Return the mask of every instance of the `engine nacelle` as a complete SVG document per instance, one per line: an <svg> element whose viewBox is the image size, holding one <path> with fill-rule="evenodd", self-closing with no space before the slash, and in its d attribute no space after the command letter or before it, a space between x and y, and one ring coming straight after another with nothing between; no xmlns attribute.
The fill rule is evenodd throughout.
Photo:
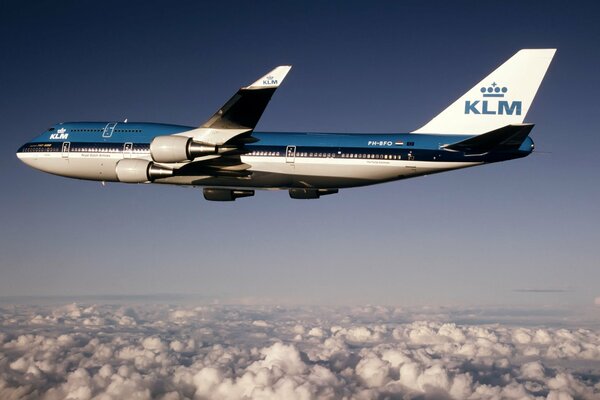
<svg viewBox="0 0 600 400"><path fill-rule="evenodd" d="M142 183L154 180L160 178L168 177L173 175L173 170L165 167L159 166L148 160L136 159L123 159L118 162L116 166L116 174L119 181L126 183Z"/></svg>
<svg viewBox="0 0 600 400"><path fill-rule="evenodd" d="M292 199L317 199L321 197L319 196L325 195L334 194L338 193L339 189L325 189L303 188L294 188L289 190L289 194Z"/></svg>
<svg viewBox="0 0 600 400"><path fill-rule="evenodd" d="M255 192L254 190L235 190L231 189L211 188L203 188L204 199L211 201L233 201L241 197L245 197L254 196Z"/></svg>
<svg viewBox="0 0 600 400"><path fill-rule="evenodd" d="M217 154L218 150L216 146L193 141L193 139L189 137L168 135L170 136L158 136L153 139L150 145L150 149L151 155L154 161L164 163L174 163L192 160L197 157L208 155Z"/></svg>

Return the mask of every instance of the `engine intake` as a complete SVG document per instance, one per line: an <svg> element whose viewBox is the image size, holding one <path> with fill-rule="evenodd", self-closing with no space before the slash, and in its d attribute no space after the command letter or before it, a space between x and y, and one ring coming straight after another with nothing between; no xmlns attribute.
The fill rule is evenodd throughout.
<svg viewBox="0 0 600 400"><path fill-rule="evenodd" d="M254 190L235 190L231 189L209 188L203 188L203 194L205 199L211 201L233 201L241 197L247 197L254 196L255 192Z"/></svg>
<svg viewBox="0 0 600 400"><path fill-rule="evenodd" d="M189 137L169 135L171 136L158 136L153 139L150 145L150 152L154 161L164 163L174 163L192 160L197 157L208 155L217 154L218 152L217 146L194 141Z"/></svg>
<svg viewBox="0 0 600 400"><path fill-rule="evenodd" d="M168 177L173 175L173 170L168 168L157 165L151 161L139 159L123 159L118 162L116 166L116 174L119 181L126 183L142 183L155 180L156 179Z"/></svg>
<svg viewBox="0 0 600 400"><path fill-rule="evenodd" d="M319 196L325 195L334 194L338 193L339 189L325 189L303 188L294 188L289 190L289 194L292 199L317 199L321 197Z"/></svg>

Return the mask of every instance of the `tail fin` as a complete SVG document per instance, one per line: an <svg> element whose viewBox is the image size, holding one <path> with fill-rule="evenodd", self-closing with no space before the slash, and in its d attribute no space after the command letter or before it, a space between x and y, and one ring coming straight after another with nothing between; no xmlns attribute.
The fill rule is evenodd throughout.
<svg viewBox="0 0 600 400"><path fill-rule="evenodd" d="M522 49L424 126L411 133L420 134L464 134L479 135L512 124L521 124L525 117L555 53L557 49Z"/></svg>

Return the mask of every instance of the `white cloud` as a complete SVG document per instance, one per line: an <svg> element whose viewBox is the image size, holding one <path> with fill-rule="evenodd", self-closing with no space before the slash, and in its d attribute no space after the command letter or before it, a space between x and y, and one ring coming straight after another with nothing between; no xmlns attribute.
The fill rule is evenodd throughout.
<svg viewBox="0 0 600 400"><path fill-rule="evenodd" d="M372 388L382 387L386 383L389 381L389 364L373 354L369 356L364 358L359 361L356 367L356 373L365 386Z"/></svg>
<svg viewBox="0 0 600 400"><path fill-rule="evenodd" d="M319 327L312 327L308 333L309 336L318 337L323 337L324 335L323 329L322 329Z"/></svg>
<svg viewBox="0 0 600 400"><path fill-rule="evenodd" d="M23 306L0 309L0 399L92 399L96 400L129 399L336 399L340 398L375 399L381 398L528 399L593 399L600 397L600 331L593 329L448 322L451 315L461 311L435 308L414 310L382 307L338 308L287 308L264 306L205 306L193 308L153 305L125 307L107 305L85 306L72 304L62 307Z"/></svg>
<svg viewBox="0 0 600 400"><path fill-rule="evenodd" d="M533 362L529 362L522 365L520 369L522 377L526 379L532 380L536 380L540 381L544 380L545 374L545 369L542 364L538 360Z"/></svg>

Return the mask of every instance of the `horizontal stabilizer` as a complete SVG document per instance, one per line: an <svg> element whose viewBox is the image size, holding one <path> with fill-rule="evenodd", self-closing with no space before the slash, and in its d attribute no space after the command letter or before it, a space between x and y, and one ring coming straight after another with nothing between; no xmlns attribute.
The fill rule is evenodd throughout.
<svg viewBox="0 0 600 400"><path fill-rule="evenodd" d="M514 150L518 149L527 137L535 124L519 124L517 125L508 125L498 129L455 143L443 146L444 149L475 154L483 154L491 151Z"/></svg>

